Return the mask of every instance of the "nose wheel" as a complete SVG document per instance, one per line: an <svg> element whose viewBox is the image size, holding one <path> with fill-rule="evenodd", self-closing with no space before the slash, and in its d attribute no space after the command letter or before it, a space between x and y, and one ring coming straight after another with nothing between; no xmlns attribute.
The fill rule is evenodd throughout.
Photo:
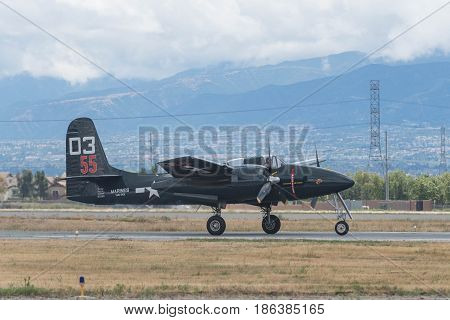
<svg viewBox="0 0 450 320"><path fill-rule="evenodd" d="M347 222L342 220L343 221L338 221L335 226L335 230L338 235L343 236L347 234L349 230L349 226Z"/></svg>
<svg viewBox="0 0 450 320"><path fill-rule="evenodd" d="M347 222L346 223L346 219L348 216L352 220L352 216L345 202L340 193L336 193L334 196L334 204L329 201L328 202L335 208L338 220L340 220L336 223L335 228L335 230L338 235L342 236L346 235L349 231L349 226ZM343 209L343 210L340 208L339 203L340 203Z"/></svg>

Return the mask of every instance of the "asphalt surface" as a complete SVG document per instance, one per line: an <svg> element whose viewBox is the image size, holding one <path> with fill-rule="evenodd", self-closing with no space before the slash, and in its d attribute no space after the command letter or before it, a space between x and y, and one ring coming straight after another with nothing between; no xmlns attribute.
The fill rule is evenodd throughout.
<svg viewBox="0 0 450 320"><path fill-rule="evenodd" d="M78 210L0 210L0 217L44 218L88 218L104 219L130 217L169 217L174 219L179 218L198 218L207 220L212 214L208 212L182 211L159 211L154 210L148 211L122 210L124 211L104 209L106 210L88 210L84 211ZM398 220L421 221L450 221L450 213L394 213L369 212L365 213L352 213L355 220ZM336 215L332 213L298 213L286 212L274 210L273 214L280 216L284 219L293 220L310 220L326 218L330 220L336 220ZM240 219L247 220L260 219L261 215L258 211L250 212L227 212L225 209L222 214L225 219Z"/></svg>
<svg viewBox="0 0 450 320"><path fill-rule="evenodd" d="M333 232L281 232L275 235L267 235L261 232L226 232L222 235L218 237L212 236L205 232L97 232L80 232L78 235L73 232L23 231L0 231L0 239L35 240L43 239L82 240L130 240L153 241L165 241L195 239L226 239L249 240L277 239L284 240L326 240L349 241L415 241L438 242L450 242L450 232L356 232L350 233L345 236L339 236Z"/></svg>

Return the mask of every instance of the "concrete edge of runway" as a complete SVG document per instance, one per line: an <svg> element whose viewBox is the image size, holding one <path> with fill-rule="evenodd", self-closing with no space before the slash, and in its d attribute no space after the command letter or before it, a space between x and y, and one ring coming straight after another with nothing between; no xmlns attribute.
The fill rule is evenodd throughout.
<svg viewBox="0 0 450 320"><path fill-rule="evenodd" d="M413 242L450 242L450 232L351 232L345 236L340 236L333 232L281 232L275 235L268 235L261 232L226 232L220 236L212 236L205 232L116 232L112 231L104 232L79 232L77 235L75 232L53 231L9 231L5 230L0 232L0 240L47 240L51 239L58 240L80 240L84 241L93 240L124 240L147 241L200 240L305 240L328 241L386 241L390 242L394 241Z"/></svg>

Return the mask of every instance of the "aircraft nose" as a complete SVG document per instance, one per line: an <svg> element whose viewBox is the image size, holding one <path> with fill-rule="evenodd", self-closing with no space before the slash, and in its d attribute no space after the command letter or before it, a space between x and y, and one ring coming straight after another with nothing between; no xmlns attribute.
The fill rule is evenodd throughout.
<svg viewBox="0 0 450 320"><path fill-rule="evenodd" d="M343 179L343 184L345 187L345 189L351 188L355 183L352 179L344 175L343 174L342 181Z"/></svg>
<svg viewBox="0 0 450 320"><path fill-rule="evenodd" d="M355 183L352 179L342 174L337 173L335 178L336 186L339 190L340 191L342 191L351 188Z"/></svg>
<svg viewBox="0 0 450 320"><path fill-rule="evenodd" d="M343 191L352 187L356 183L352 179L340 173L333 171L325 169L319 168L309 168L313 171L313 176L318 177L322 180L329 189L326 189L333 193Z"/></svg>

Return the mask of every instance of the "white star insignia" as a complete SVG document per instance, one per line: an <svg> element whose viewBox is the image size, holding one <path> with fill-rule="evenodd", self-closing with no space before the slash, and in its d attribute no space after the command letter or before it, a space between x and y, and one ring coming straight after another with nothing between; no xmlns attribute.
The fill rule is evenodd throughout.
<svg viewBox="0 0 450 320"><path fill-rule="evenodd" d="M159 193L157 189L153 189L150 185L150 187L138 188L136 188L135 192L138 193L144 193L146 190L149 191L149 199L153 197L151 196L155 196L159 198L161 198L160 197ZM153 181L152 186L153 184L156 181Z"/></svg>
<svg viewBox="0 0 450 320"><path fill-rule="evenodd" d="M151 199L153 195L154 195L159 198L160 198L158 191L159 190L153 189L151 186L149 187L144 188L149 191L150 195L149 193L149 199ZM152 185L156 182L154 181L153 181Z"/></svg>
<svg viewBox="0 0 450 320"><path fill-rule="evenodd" d="M160 198L158 191L159 190L153 189L150 187L149 187L144 188L150 192L149 197L149 199L152 198L153 194L154 195L159 198Z"/></svg>

